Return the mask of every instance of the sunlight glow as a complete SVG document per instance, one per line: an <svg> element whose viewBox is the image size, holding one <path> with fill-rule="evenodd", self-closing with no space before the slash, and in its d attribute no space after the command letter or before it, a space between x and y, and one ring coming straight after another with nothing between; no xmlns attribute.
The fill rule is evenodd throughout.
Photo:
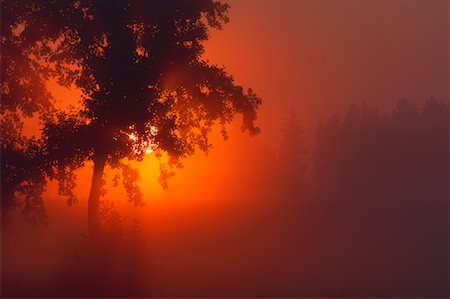
<svg viewBox="0 0 450 299"><path fill-rule="evenodd" d="M158 145L155 141L154 138L157 134L157 128L153 126L150 126L149 135L151 136L146 140L141 140L135 132L129 133L128 135L129 139L133 142L133 151L137 154L144 152L145 154L149 154L153 152L153 151L157 149ZM134 126L130 126L129 129L134 130Z"/></svg>

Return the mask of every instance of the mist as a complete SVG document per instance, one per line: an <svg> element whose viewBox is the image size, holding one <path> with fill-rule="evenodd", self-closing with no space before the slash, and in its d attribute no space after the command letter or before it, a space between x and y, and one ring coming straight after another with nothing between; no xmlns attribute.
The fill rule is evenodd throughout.
<svg viewBox="0 0 450 299"><path fill-rule="evenodd" d="M46 224L29 223L17 209L11 216L11 221L1 234L1 297L166 297L218 298L231 297L420 297L439 298L448 296L448 212L448 136L448 2L439 0L333 1L329 0L275 1L234 1L230 3L230 23L221 31L215 31L206 43L204 57L231 72L238 83L254 88L263 101L256 122L262 132L254 137L243 133L240 115L228 127L228 138L224 139L217 122L209 138L213 146L205 153L198 151L182 160L182 167L176 168L164 187L160 179L160 157L153 153L146 154L142 161L126 161L139 172L140 179L134 180L143 196L143 206L135 205L129 198L129 187L115 179L123 173L106 165L101 196L101 211L104 236L94 247L88 233L88 199L94 164L90 160L77 170L73 191L77 200L70 204L61 193L56 179L50 180L44 194ZM76 102L82 93L73 86L61 86L55 81L48 84L49 91L64 104ZM31 123L24 128L35 134L41 124Z"/></svg>
<svg viewBox="0 0 450 299"><path fill-rule="evenodd" d="M111 187L105 199L114 204L106 215L111 219L108 225L112 235L101 252L92 253L87 248L84 224L86 204L83 198L88 190L79 190L80 202L69 208L63 200L48 190L48 227L16 223L13 233L3 233L3 285L6 296L66 296L69 290L75 296L115 296L119 294L150 297L205 297L374 296L402 297L407 296L444 296L447 290L447 216L448 210L447 103L430 100L422 110L404 98L390 115L383 115L365 106L351 106L345 115L331 117L317 127L315 144L298 144L302 134L301 118L294 113L288 113L280 133L285 139L275 152L257 139L240 135L237 127L229 139L206 156L193 156L172 180L167 191L145 191L159 188L156 174L144 177L141 184L146 200L145 207L134 207L127 201L123 187ZM101 282L105 288L92 287Z"/></svg>

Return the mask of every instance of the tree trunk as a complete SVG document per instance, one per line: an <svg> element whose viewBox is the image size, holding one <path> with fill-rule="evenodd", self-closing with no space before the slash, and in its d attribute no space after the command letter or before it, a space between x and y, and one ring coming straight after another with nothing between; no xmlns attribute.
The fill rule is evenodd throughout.
<svg viewBox="0 0 450 299"><path fill-rule="evenodd" d="M93 240L98 239L101 230L100 215L100 193L102 185L102 178L106 161L106 154L101 154L95 153L93 158L94 164L94 169L90 192L89 196L88 205L88 221L89 237Z"/></svg>

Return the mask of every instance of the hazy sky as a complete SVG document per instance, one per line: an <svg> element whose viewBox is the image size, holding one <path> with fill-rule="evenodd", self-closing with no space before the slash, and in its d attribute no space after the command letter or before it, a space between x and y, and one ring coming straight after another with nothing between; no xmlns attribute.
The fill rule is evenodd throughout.
<svg viewBox="0 0 450 299"><path fill-rule="evenodd" d="M230 21L221 32L214 32L211 40L207 45L207 57L213 62L226 67L241 85L253 87L264 100L259 123L263 129L262 139L268 140L277 139L280 121L288 112L290 107L296 107L304 119L306 128L312 126L317 119L330 113L344 109L350 104L364 101L377 107L388 108L402 95L421 101L433 95L440 99L448 99L448 4L445 0L243 0L231 0Z"/></svg>
<svg viewBox="0 0 450 299"><path fill-rule="evenodd" d="M146 253L154 276L148 283L162 291L185 290L229 291L252 297L278 295L269 291L290 288L295 291L336 276L338 281L346 269L331 273L326 257L338 256L333 265L341 265L340 255L332 255L335 248L352 262L345 265L356 278L367 279L359 271L358 258L349 255L344 247L348 244L361 248L360 260L371 254L372 235L366 235L357 243L351 233L345 234L351 242L343 242L340 234L333 234L333 220L319 209L291 209L276 192L278 176L274 149L278 148L282 120L293 106L303 119L309 138L319 118L348 109L349 104L365 102L382 109L390 109L401 95L421 101L431 96L448 100L448 4L446 0L228 0L231 6L229 23L219 32L215 31L206 47L206 57L216 64L225 66L243 87L252 87L264 101L259 114L258 124L263 132L256 139L240 133L236 126L231 128L230 140L225 143L215 131L212 138L216 146L208 156L197 154L184 161L184 167L169 182L169 188L164 191L158 182L159 166L153 153L137 166L143 179L140 184L145 199L146 207L135 208L128 202L122 184L113 189L112 179L115 172L108 168L105 175L107 193L106 198L131 221L137 219L151 250ZM47 280L63 260L73 252L71 238L86 230L87 199L92 176L92 164L88 163L79 172L75 192L81 200L70 208L58 194L56 181L51 181L44 196L49 217L49 228L31 227L20 222L15 234L6 235L9 273ZM424 247L401 244L398 237L390 244L378 245L386 252L386 264L391 266L390 256L401 271L376 275L375 281L391 281L394 288L402 287L397 276L428 278L434 264L417 275L404 270L414 268L408 261L437 260L445 250L442 246L434 251L421 251ZM59 87L52 81L49 85L59 108L79 100L80 92ZM416 232L407 225L386 229L393 236L403 237L407 232L416 240ZM425 240L440 245L440 236L434 240L424 229ZM404 289L415 280L403 277ZM29 134L36 132L36 124L30 124ZM423 221L436 220L418 213ZM303 273L302 286L298 287L299 273ZM384 264L367 260L376 267ZM383 213L382 224L389 225ZM392 250L387 245L400 245ZM410 223L416 223L413 213ZM397 221L391 212L392 223ZM246 288L250 289L249 293L241 293ZM361 216L349 209L352 215Z"/></svg>

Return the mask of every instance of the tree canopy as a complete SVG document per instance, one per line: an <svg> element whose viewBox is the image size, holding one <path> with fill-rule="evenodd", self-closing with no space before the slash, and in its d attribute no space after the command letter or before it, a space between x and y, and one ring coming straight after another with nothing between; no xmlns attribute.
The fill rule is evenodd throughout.
<svg viewBox="0 0 450 299"><path fill-rule="evenodd" d="M215 124L220 124L224 138L227 126L237 113L243 116L243 130L255 135L259 130L254 124L261 101L251 89L243 90L223 68L212 64L203 58L204 42L209 38L212 29L220 29L228 20L227 14L229 6L219 1L207 0L190 1L184 0L136 1L126 0L112 0L44 1L30 0L19 2L2 0L2 131L8 128L11 118L15 117L17 125L11 125L9 132L20 132L20 114L30 116L38 111L43 125L42 138L25 141L28 145L14 146L22 138L2 133L2 152L10 148L34 161L36 171L40 173L40 183L45 185L45 178L59 179L61 193L68 196L70 201L75 201L72 190L75 184L74 171L88 160L94 161L94 174L90 196L90 218L98 218L98 201L104 165L122 168L130 199L138 204L142 196L136 188L136 173L122 162L124 158L141 160L147 151L166 152L170 158L168 165L162 167L161 182L166 185L167 167L180 166L180 159L193 154L198 149L206 152L212 147L207 137ZM83 92L79 105L69 111L53 108L51 96L45 87L45 80L52 76L56 77L59 83L66 86L73 84ZM28 169L30 165L19 165L23 158L9 159L2 155L2 201L17 202L17 191L30 183L35 175L18 175L8 196L3 198L4 182L12 176L3 162L10 163L15 170ZM44 188L32 190L40 195ZM30 150L33 145L36 149L34 154Z"/></svg>

